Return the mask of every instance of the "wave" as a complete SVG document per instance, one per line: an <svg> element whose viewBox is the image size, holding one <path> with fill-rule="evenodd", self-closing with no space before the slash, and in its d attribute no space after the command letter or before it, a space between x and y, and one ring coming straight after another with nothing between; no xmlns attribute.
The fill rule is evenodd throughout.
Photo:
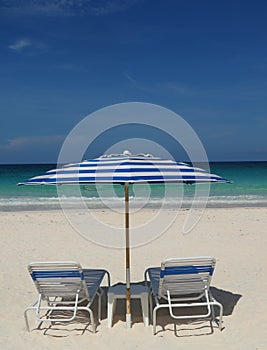
<svg viewBox="0 0 267 350"><path fill-rule="evenodd" d="M60 199L57 197L32 197L4 197L0 198L0 211L7 211L32 210L54 210L61 209L62 207L69 209L78 209L81 205L90 209L121 208L124 208L124 197L107 197L103 198L95 197L61 197ZM207 207L243 207L248 206L263 207L267 207L267 196L251 195L239 195L235 196L210 196L206 204ZM131 208L175 208L179 207L186 208L190 208L194 200L192 196L190 197L185 197L180 200L176 198L168 198L150 197L149 199L140 197L130 197L130 204ZM198 203L206 202L204 198L198 197L195 201Z"/></svg>

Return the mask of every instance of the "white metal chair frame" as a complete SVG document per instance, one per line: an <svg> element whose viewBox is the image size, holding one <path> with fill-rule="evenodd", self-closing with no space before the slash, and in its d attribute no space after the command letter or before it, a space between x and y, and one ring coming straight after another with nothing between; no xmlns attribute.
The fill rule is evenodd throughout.
<svg viewBox="0 0 267 350"><path fill-rule="evenodd" d="M110 285L110 275L108 271L103 269L82 269L81 265L75 262L69 261L63 262L35 262L28 265L28 269L31 276L39 293L37 301L33 304L25 309L24 314L27 330L29 331L29 324L27 314L29 310L35 310L36 319L40 322L70 322L76 318L78 310L84 310L88 312L91 321L93 332L97 332L93 314L91 307L96 295L98 296L98 319L100 322L101 316L101 303L103 290L100 286L106 274L109 287ZM62 318L50 317L55 310L68 311L74 311L70 318ZM88 301L87 305L83 306L79 305L84 301ZM45 315L41 316L41 311L46 311ZM42 305L44 300L47 305Z"/></svg>
<svg viewBox="0 0 267 350"><path fill-rule="evenodd" d="M150 304L151 316L153 323L153 334L156 334L156 323L157 311L162 308L168 308L171 317L175 319L192 319L207 318L211 316L215 320L213 306L219 307L219 329L222 330L222 323L223 307L219 302L215 300L211 293L209 288L216 262L215 258L209 257L197 257L195 258L176 258L168 259L162 262L160 267L150 268L146 269L144 276L147 284L150 279ZM199 307L200 306L206 306L208 312L196 315L174 315L173 308ZM152 299L152 295L156 305L153 310ZM167 303L162 303L162 301L167 301Z"/></svg>

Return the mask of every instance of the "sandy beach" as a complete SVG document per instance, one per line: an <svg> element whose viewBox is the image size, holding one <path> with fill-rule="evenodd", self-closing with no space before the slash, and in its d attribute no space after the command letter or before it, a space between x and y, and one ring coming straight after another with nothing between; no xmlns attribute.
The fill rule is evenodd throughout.
<svg viewBox="0 0 267 350"><path fill-rule="evenodd" d="M49 327L44 325L37 330L33 314L30 315L31 333L26 332L23 315L24 308L35 301L37 294L33 283L27 271L27 265L32 261L72 260L80 262L84 268L105 268L110 271L112 284L125 281L125 261L124 250L100 246L81 236L69 222L62 211L0 212L1 238L1 293L2 307L0 326L1 332L0 347L5 350L22 349L153 349L235 349L267 349L266 318L267 310L265 293L267 286L265 269L267 269L266 246L267 208L227 208L223 209L206 209L195 227L187 234L183 234L181 229L188 215L188 210L182 210L165 232L149 243L132 249L131 254L131 279L135 282L142 281L145 268L159 265L164 258L210 255L218 259L212 285L216 298L224 304L223 330L221 333L216 325L212 331L209 321L190 323L176 322L164 314L158 318L157 335L152 335L152 326L147 327L143 325L138 300L132 303L133 325L131 330L125 328L123 302L118 307L112 329L107 328L106 310L103 310L103 319L97 327L97 333L93 334L90 327L78 321L68 325L56 325ZM101 210L96 211L97 221L92 216L92 224L87 228L97 233L98 221L104 221L111 225L119 222L123 226L123 214L115 215L108 211ZM131 224L145 223L154 215L154 211L146 209L133 214ZM167 210L161 214L162 220L172 220L173 212Z"/></svg>

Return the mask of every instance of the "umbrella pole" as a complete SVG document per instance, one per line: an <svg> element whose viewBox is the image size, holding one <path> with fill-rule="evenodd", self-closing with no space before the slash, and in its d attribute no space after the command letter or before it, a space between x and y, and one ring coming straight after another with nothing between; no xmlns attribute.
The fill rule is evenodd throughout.
<svg viewBox="0 0 267 350"><path fill-rule="evenodd" d="M125 224L126 244L126 326L127 328L131 328L131 313L130 282L130 247L129 226L129 184L125 182L124 190L125 188Z"/></svg>

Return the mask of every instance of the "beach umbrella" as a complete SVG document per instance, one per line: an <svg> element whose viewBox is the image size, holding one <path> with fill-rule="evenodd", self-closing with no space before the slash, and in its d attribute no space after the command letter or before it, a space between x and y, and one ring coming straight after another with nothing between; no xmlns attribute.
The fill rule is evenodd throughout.
<svg viewBox="0 0 267 350"><path fill-rule="evenodd" d="M151 184L168 183L194 184L197 183L224 183L229 181L217 175L211 174L204 170L196 167L191 166L185 163L162 159L148 154L143 154L133 155L127 150L122 154L104 155L98 158L84 161L79 163L68 164L49 171L42 175L34 177L18 185L53 185L74 184L78 185L91 184L120 184L124 186L125 206L125 240L126 244L125 248L126 264L126 316L127 328L131 327L130 283L130 238L129 215L129 185L147 183Z"/></svg>

